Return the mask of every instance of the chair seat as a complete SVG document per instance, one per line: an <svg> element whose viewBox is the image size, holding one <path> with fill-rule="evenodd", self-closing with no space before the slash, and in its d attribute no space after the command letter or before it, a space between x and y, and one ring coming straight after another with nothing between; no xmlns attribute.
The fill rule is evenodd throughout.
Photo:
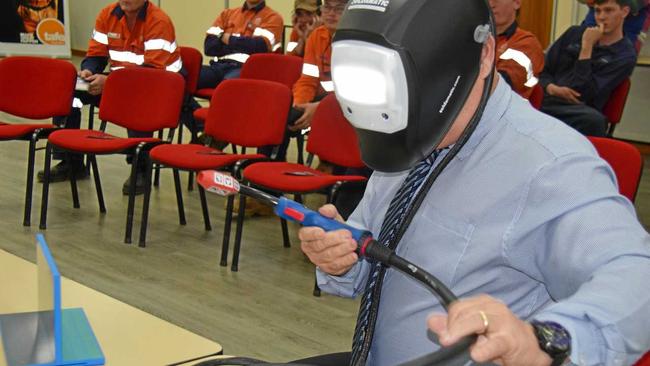
<svg viewBox="0 0 650 366"><path fill-rule="evenodd" d="M52 129L58 127L52 124L15 124L0 122L0 139L6 140L19 138L30 135L38 129Z"/></svg>
<svg viewBox="0 0 650 366"><path fill-rule="evenodd" d="M244 178L254 184L266 187L273 190L289 192L309 192L316 191L329 186L339 181L351 182L352 181L365 181L367 177L352 175L331 175L305 166L301 164L278 162L254 163L243 170L243 174Z"/></svg>
<svg viewBox="0 0 650 366"><path fill-rule="evenodd" d="M92 153L98 154L113 153L123 151L135 147L142 142L151 143L160 142L160 139L151 137L135 138L123 138L104 133L100 131L90 130L63 129L53 132L48 138L49 142L59 147L72 151Z"/></svg>
<svg viewBox="0 0 650 366"><path fill-rule="evenodd" d="M205 107L201 108L199 108L194 111L193 114L194 118L198 120L204 121L207 119L209 108Z"/></svg>
<svg viewBox="0 0 650 366"><path fill-rule="evenodd" d="M267 156L260 154L229 154L213 148L197 144L173 144L171 145L161 145L156 147L151 150L149 155L152 161L161 163L169 167L187 170L195 170L216 169L223 167L229 166L240 160L247 159L265 158Z"/></svg>
<svg viewBox="0 0 650 366"><path fill-rule="evenodd" d="M211 88L204 88L202 89L198 89L195 93L194 95L197 97L210 100L215 89Z"/></svg>

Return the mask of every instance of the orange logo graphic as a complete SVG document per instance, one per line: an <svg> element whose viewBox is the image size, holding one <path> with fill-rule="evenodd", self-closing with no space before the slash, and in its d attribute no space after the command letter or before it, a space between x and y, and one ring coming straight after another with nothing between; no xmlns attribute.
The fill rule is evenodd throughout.
<svg viewBox="0 0 650 366"><path fill-rule="evenodd" d="M54 45L65 45L65 31L64 24L57 19L53 18L48 18L42 20L38 25L36 29L36 33L38 38L43 44Z"/></svg>

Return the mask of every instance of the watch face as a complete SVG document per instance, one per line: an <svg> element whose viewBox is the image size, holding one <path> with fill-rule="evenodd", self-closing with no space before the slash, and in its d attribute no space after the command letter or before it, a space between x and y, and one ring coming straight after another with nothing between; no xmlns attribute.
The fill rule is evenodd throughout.
<svg viewBox="0 0 650 366"><path fill-rule="evenodd" d="M533 325L536 331L536 334L539 340L540 347L551 356L560 355L568 356L571 346L571 338L568 332L560 325L554 322L532 322Z"/></svg>

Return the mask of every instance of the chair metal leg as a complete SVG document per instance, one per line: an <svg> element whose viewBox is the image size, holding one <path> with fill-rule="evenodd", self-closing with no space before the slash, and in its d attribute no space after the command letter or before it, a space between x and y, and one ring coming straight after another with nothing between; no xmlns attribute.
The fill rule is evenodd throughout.
<svg viewBox="0 0 650 366"><path fill-rule="evenodd" d="M132 232L133 220L135 201L135 193L137 174L137 170L140 157L141 149L139 146L134 153L133 158L131 170L129 191L128 200L127 214L125 236L124 242L127 244L132 244Z"/></svg>
<svg viewBox="0 0 650 366"><path fill-rule="evenodd" d="M160 169L161 169L159 164L156 164L155 172L154 177L153 184L154 186L159 187L160 179Z"/></svg>
<svg viewBox="0 0 650 366"><path fill-rule="evenodd" d="M610 138L613 138L613 134L616 127L616 124L612 123L609 123L609 126L607 131L606 136Z"/></svg>
<svg viewBox="0 0 650 366"><path fill-rule="evenodd" d="M244 219L245 212L246 198L245 196L240 194L239 197L239 208L237 220L234 249L231 267L231 271L235 272L238 271L238 266L239 254L240 250Z"/></svg>
<svg viewBox="0 0 650 366"><path fill-rule="evenodd" d="M189 171L188 174L188 183L187 190L189 191L193 191L194 185L194 173L193 171Z"/></svg>
<svg viewBox="0 0 650 366"><path fill-rule="evenodd" d="M174 184L175 188L176 195L179 220L180 225L186 225L186 220L185 216L183 199L182 194L181 187L179 169L173 169Z"/></svg>
<svg viewBox="0 0 650 366"><path fill-rule="evenodd" d="M80 208L78 190L76 178L77 172L77 166L74 164L70 164L70 171L69 178L73 201L73 207L77 209ZM71 154L66 153L66 161L71 162Z"/></svg>
<svg viewBox="0 0 650 366"><path fill-rule="evenodd" d="M310 153L309 153L307 157L306 166L311 167L312 163L313 163L314 155Z"/></svg>
<svg viewBox="0 0 650 366"><path fill-rule="evenodd" d="M95 108L93 104L90 104L89 107L88 127L89 131L94 129L94 116ZM85 168L87 174L90 173L90 166L89 168L90 162L90 157L88 154L86 157L86 164Z"/></svg>
<svg viewBox="0 0 650 366"><path fill-rule="evenodd" d="M201 203L204 222L206 232L207 231L211 231L211 225L210 220L207 203L205 192L204 188L200 186L198 188L200 197L200 201Z"/></svg>
<svg viewBox="0 0 650 366"><path fill-rule="evenodd" d="M304 154L304 135L300 134L301 135L298 135L296 139L298 154L297 160L298 164L304 164L304 158L303 160Z"/></svg>
<svg viewBox="0 0 650 366"><path fill-rule="evenodd" d="M318 285L317 281L316 277L314 281L313 296L318 297L322 296L321 295L321 291Z"/></svg>
<svg viewBox="0 0 650 366"><path fill-rule="evenodd" d="M223 240L222 247L221 255L220 266L227 266L227 259L229 247L230 231L231 231L232 215L234 203L234 196L228 196L227 199L226 216L224 222Z"/></svg>
<svg viewBox="0 0 650 366"><path fill-rule="evenodd" d="M44 174L42 196L40 222L39 228L42 230L46 230L47 212L49 189L50 171L51 163L52 147L49 141L46 145L45 157L44 168Z"/></svg>
<svg viewBox="0 0 650 366"><path fill-rule="evenodd" d="M94 118L95 106L92 104L90 104L89 107L88 130L93 130L94 126Z"/></svg>
<svg viewBox="0 0 650 366"><path fill-rule="evenodd" d="M146 238L148 222L148 217L150 200L151 188L152 163L151 162L147 164L145 172L145 191L143 200L142 213L139 241L139 247L144 248L146 245Z"/></svg>
<svg viewBox="0 0 650 366"><path fill-rule="evenodd" d="M281 224L283 240L283 245L286 249L291 247L290 240L288 232L288 227L287 222L286 220L281 218Z"/></svg>
<svg viewBox="0 0 650 366"><path fill-rule="evenodd" d="M177 141L178 144L182 144L183 136L183 123L181 122L179 122Z"/></svg>
<svg viewBox="0 0 650 366"><path fill-rule="evenodd" d="M100 213L106 213L105 201L104 201L102 185L101 184L101 180L97 163L95 155L89 155L88 157L92 170L92 174L94 179L99 207Z"/></svg>
<svg viewBox="0 0 650 366"><path fill-rule="evenodd" d="M35 132L29 142L28 155L27 170L27 174L25 194L24 218L23 222L23 226L27 227L31 225L31 211L32 201L34 172L35 152L37 138L37 134Z"/></svg>
<svg viewBox="0 0 650 366"><path fill-rule="evenodd" d="M153 183L154 186L159 187L160 177L160 171L161 167L160 164L155 164L155 174L154 178ZM163 132L164 131L160 130L158 132L158 138L161 140L163 140ZM182 131L182 127L181 125L181 129ZM172 135L172 139L173 141L173 137Z"/></svg>

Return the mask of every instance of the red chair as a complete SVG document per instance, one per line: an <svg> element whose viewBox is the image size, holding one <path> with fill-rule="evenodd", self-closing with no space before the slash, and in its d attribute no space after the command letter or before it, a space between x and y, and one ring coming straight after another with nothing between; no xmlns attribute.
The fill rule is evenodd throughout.
<svg viewBox="0 0 650 366"><path fill-rule="evenodd" d="M183 67L186 71L185 80L185 91L184 102L182 106L181 117L190 112L189 107L189 98L192 98L196 90L203 58L202 54L196 48L180 46L179 48ZM196 140L197 134L197 130L192 121L183 121L181 120L179 124L177 142L182 144L183 136L183 122L187 123L189 127L191 135L191 141ZM159 181L159 175L160 169L156 166L154 181L154 185L158 187ZM162 138L161 130L158 138Z"/></svg>
<svg viewBox="0 0 650 366"><path fill-rule="evenodd" d="M634 202L638 188L643 168L643 159L638 149L632 145L626 142L609 138L588 137L601 157L610 164L616 175L619 187L619 192L633 202Z"/></svg>
<svg viewBox="0 0 650 366"><path fill-rule="evenodd" d="M303 59L299 57L291 55L264 53L252 54L242 68L240 78L274 81L279 82L288 86L292 90L295 83L300 77L302 73ZM301 131L291 132L291 136L296 138L298 154L298 162L303 165L304 159L303 155L304 145L304 135Z"/></svg>
<svg viewBox="0 0 650 366"><path fill-rule="evenodd" d="M281 162L257 162L244 167L241 177L243 183L281 195L286 194L292 194L301 195L309 193L323 193L327 195L327 202L334 202L337 192L343 184L365 184L367 180L365 176L327 174L300 164ZM352 127L345 118L336 99L334 94L330 94L321 101L315 113L312 124L312 128L306 148L308 152L336 165L348 168L361 168L365 166L361 159L356 135ZM231 270L237 272L243 225L246 197L240 194L240 201L234 250ZM288 230L286 221L282 220L282 229L285 248L289 246ZM223 248L222 253L227 249Z"/></svg>
<svg viewBox="0 0 650 366"><path fill-rule="evenodd" d="M279 145L282 141L286 120L291 101L291 92L286 86L275 82L258 80L233 79L224 81L218 85L212 97L205 127L205 134L211 138L245 147L257 147L267 145ZM243 159L260 159L266 156L258 154L229 154L210 147L197 144L156 145L149 153L151 163L157 163L172 168L175 182L180 224L184 226L185 220L179 174L179 170L195 172L208 169L231 169L235 163ZM150 186L147 182L144 200L142 221L139 245L145 247L150 191ZM228 210L224 232L224 248L228 247L233 200L229 199ZM200 196L206 230L211 230L204 189L199 187ZM251 103L255 103L256 107L251 107Z"/></svg>
<svg viewBox="0 0 650 366"><path fill-rule="evenodd" d="M606 117L609 123L607 134L607 136L612 137L615 128L618 123L620 123L624 110L625 105L631 86L631 80L627 78L613 90L603 109L603 113Z"/></svg>
<svg viewBox="0 0 650 366"><path fill-rule="evenodd" d="M245 79L265 80L277 82L286 85L291 91L296 81L299 79L302 72L302 58L295 56L270 53L258 53L250 56L242 67L240 78ZM194 111L194 117L198 120L205 120L208 113L208 108L200 108ZM298 140L299 162L302 162L302 148L304 144L304 138L300 135Z"/></svg>
<svg viewBox="0 0 650 366"><path fill-rule="evenodd" d="M112 72L107 78L101 99L99 116L104 127L107 121L128 129L140 132L153 132L167 128L172 129L176 127L183 97L184 81L180 74L151 68L126 68ZM50 169L52 148L56 146L67 152L88 154L92 169L101 213L106 212L96 159L96 155L125 154L133 156L125 238L125 243L130 243L135 199L135 178L142 152L153 145L163 143L159 138L150 137L134 138L123 138L105 133L103 127L101 131L80 129L76 130L69 129L57 130L49 135L46 151L40 229L46 229ZM75 175L71 174L70 182L72 191L74 208L79 208L79 203Z"/></svg>
<svg viewBox="0 0 650 366"><path fill-rule="evenodd" d="M240 78L245 79L264 80L277 82L286 85L291 91L296 81L299 79L302 72L302 58L296 56L271 53L258 53L250 56L242 67ZM196 120L205 121L208 113L208 108L204 107L194 111L194 117ZM299 154L298 159L302 164L302 153L304 142L304 138L300 135L297 142ZM204 97L209 94L207 89L196 91ZM192 190L193 184L191 173L188 186L188 190Z"/></svg>
<svg viewBox="0 0 650 366"><path fill-rule="evenodd" d="M18 117L37 120L68 115L72 104L76 77L76 69L70 62L46 58L28 57L10 57L0 60L0 111L8 113ZM30 226L34 164L36 144L39 139L48 135L56 126L50 123L10 123L0 122L0 140L5 141L18 140L29 141L27 172L23 226Z"/></svg>
<svg viewBox="0 0 650 366"><path fill-rule="evenodd" d="M529 98L529 101L534 108L538 110L541 108L542 103L544 96L544 91L542 85L538 83L533 87L532 92Z"/></svg>

